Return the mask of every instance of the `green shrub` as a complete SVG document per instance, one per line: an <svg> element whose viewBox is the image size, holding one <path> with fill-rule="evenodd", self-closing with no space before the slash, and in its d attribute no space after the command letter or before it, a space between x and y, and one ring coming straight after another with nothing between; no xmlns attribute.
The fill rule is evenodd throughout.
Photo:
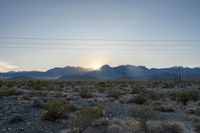
<svg viewBox="0 0 200 133"><path fill-rule="evenodd" d="M52 101L51 101L44 105L44 109L47 111L42 115L42 120L53 121L54 121L58 119L62 119L60 118L64 119L68 117L67 116L66 113L70 111L75 111L76 109L74 105L68 102L67 102L60 100L54 100Z"/></svg>

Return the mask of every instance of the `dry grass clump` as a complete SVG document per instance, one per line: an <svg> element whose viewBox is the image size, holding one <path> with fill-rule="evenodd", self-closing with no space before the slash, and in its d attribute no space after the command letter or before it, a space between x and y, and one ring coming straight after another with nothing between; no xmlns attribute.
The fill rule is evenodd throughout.
<svg viewBox="0 0 200 133"><path fill-rule="evenodd" d="M67 117L66 113L70 111L75 111L76 109L76 107L72 104L69 102L64 101L60 100L54 100L52 101L51 101L44 105L44 109L47 111L42 115L41 119L43 120L52 121L56 121L58 119L63 119L67 118Z"/></svg>
<svg viewBox="0 0 200 133"><path fill-rule="evenodd" d="M87 87L84 87L79 90L79 94L81 97L82 98L87 98L85 99L89 98L92 98L93 97L91 89Z"/></svg>
<svg viewBox="0 0 200 133"><path fill-rule="evenodd" d="M185 92L181 93L175 93L171 94L171 99L175 101L181 102L183 105L188 105L186 104L190 101L197 101L199 98L199 93L197 92Z"/></svg>
<svg viewBox="0 0 200 133"><path fill-rule="evenodd" d="M17 95L16 89L7 87L8 86L3 86L1 87L0 88L0 97L4 96L8 96Z"/></svg>
<svg viewBox="0 0 200 133"><path fill-rule="evenodd" d="M92 126L92 122L93 122L98 119L102 117L103 117L103 114L104 116L106 110L105 106L101 105L97 106L88 108L84 108L75 113L75 115L70 119L72 126L73 127L72 132L74 131L78 132L82 132L88 128L88 127Z"/></svg>

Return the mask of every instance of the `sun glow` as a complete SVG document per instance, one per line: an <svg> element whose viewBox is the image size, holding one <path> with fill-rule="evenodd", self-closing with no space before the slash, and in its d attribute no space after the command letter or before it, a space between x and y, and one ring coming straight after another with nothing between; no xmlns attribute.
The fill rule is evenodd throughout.
<svg viewBox="0 0 200 133"><path fill-rule="evenodd" d="M95 70L99 70L102 65L103 64L97 64L99 63L95 64L91 67Z"/></svg>

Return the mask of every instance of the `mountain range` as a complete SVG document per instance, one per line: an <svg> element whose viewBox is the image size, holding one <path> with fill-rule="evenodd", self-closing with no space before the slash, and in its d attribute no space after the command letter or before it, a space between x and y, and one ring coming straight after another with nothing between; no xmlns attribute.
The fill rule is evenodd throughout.
<svg viewBox="0 0 200 133"><path fill-rule="evenodd" d="M174 77L180 75L181 79L184 80L200 80L200 68L179 67L161 68L152 68L150 69L144 66L123 65L115 67L111 67L108 65L104 65L98 70L93 70L80 67L75 67L69 66L61 68L57 67L44 72L38 71L25 71L17 72L13 71L4 73L0 73L0 79L25 80L174 80Z"/></svg>

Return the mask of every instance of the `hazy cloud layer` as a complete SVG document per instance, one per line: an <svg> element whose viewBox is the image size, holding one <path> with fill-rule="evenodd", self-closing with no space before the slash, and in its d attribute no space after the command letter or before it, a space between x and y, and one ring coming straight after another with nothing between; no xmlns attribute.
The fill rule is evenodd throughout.
<svg viewBox="0 0 200 133"><path fill-rule="evenodd" d="M7 62L3 61L0 60L0 72L4 72L17 69L18 68L20 68L18 66L11 64Z"/></svg>

